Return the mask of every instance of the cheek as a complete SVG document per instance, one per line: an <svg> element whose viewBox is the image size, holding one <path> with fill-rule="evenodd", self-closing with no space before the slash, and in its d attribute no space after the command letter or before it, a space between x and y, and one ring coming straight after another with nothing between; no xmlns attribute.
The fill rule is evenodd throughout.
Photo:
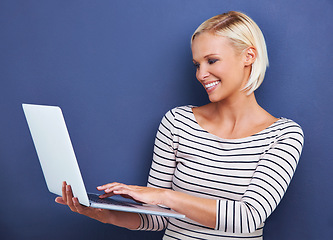
<svg viewBox="0 0 333 240"><path fill-rule="evenodd" d="M224 76L235 80L241 78L243 74L243 70L244 70L240 65L239 63L235 63L233 64L229 64L225 66L224 67L221 71L220 71L223 76L224 74Z"/></svg>
<svg viewBox="0 0 333 240"><path fill-rule="evenodd" d="M215 72L215 76L221 80L225 80L230 78L232 76L232 72L227 68L224 66L222 66L218 68L217 69Z"/></svg>

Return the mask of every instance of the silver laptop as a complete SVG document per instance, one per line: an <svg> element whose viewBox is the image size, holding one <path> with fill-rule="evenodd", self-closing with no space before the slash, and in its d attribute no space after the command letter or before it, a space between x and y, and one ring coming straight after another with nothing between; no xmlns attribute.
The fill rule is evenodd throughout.
<svg viewBox="0 0 333 240"><path fill-rule="evenodd" d="M62 195L62 184L65 180L72 188L74 196L78 198L79 202L83 205L92 207L129 212L133 212L179 218L184 218L185 216L174 211L153 205L141 204L123 199L121 200L116 197L101 199L95 194L87 193L80 171L61 109L56 106L50 106L27 104L22 105L42 169L45 179L49 191L60 196Z"/></svg>

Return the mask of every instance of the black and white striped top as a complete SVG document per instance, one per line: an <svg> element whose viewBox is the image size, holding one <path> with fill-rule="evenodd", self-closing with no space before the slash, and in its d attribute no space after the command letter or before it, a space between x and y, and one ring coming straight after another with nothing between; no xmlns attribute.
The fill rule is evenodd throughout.
<svg viewBox="0 0 333 240"><path fill-rule="evenodd" d="M211 229L189 219L167 219L163 217L147 215L141 215L141 223L140 230L162 230L166 228L164 239L257 239L262 239L264 222L277 206L287 189L296 168L301 152L303 144L303 132L299 125L293 121L285 118L281 118L269 127L262 131L249 137L238 139L223 139L208 132L199 126L193 114L191 106L184 106L173 109L166 113L160 124L155 141L153 160L147 185L153 187L167 188L205 198L217 199L217 216L215 229Z"/></svg>

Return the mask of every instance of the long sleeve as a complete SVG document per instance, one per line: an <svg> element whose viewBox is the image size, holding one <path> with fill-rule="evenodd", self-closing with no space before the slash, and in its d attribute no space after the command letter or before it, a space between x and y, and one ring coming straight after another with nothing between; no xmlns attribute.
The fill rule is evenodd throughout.
<svg viewBox="0 0 333 240"><path fill-rule="evenodd" d="M254 232L259 226L263 224L268 217L278 205L286 191L292 178L299 160L303 144L303 133L301 129L297 124L291 122L281 130L280 135L268 150L262 156L259 161L248 188L242 197L240 201L222 200L218 200L217 207L217 213L216 229L226 232L237 233L247 233Z"/></svg>
<svg viewBox="0 0 333 240"><path fill-rule="evenodd" d="M174 115L171 110L165 114L162 120L158 129L155 140L153 156L153 159L149 175L147 187L152 187L172 189L172 180L173 176L176 166L176 159L175 155L177 150L176 137L174 133L175 129L173 123ZM162 230L166 228L168 219L165 217L150 215L141 214L141 225L139 229L142 230L158 231Z"/></svg>

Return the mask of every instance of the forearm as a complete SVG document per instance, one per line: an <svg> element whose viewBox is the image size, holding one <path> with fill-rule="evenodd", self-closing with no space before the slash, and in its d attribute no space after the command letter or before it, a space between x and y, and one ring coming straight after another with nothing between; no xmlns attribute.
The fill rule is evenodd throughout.
<svg viewBox="0 0 333 240"><path fill-rule="evenodd" d="M188 218L193 220L201 224L211 228L215 228L216 222L216 200L197 197L184 193L171 190L165 190L163 193L163 200L162 204L180 213L185 214Z"/></svg>
<svg viewBox="0 0 333 240"><path fill-rule="evenodd" d="M111 183L98 187L99 190L103 190L107 193L101 196L106 197L115 194L122 194L127 195L131 197L137 201L155 205L164 205L180 213L185 214L189 218L208 227L215 228L216 216L216 200L204 198L197 197L184 193L162 188L143 187L137 186L127 185L119 183ZM112 223L116 225L118 224Z"/></svg>
<svg viewBox="0 0 333 240"><path fill-rule="evenodd" d="M141 223L141 220L139 214L135 213L125 212L116 211L112 211L112 214L107 223L117 226L133 230L138 229Z"/></svg>

